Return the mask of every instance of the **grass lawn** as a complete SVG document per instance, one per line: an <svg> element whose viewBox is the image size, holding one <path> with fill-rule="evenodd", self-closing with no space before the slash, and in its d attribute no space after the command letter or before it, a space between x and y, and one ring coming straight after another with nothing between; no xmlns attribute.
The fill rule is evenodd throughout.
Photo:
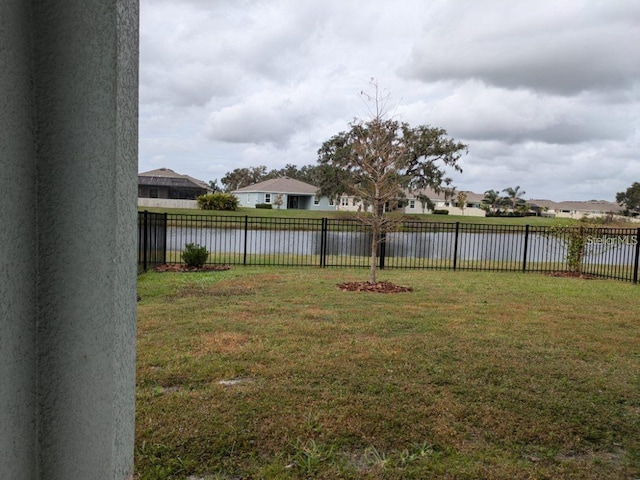
<svg viewBox="0 0 640 480"><path fill-rule="evenodd" d="M367 270L237 267L227 271L207 273L149 273L139 276L138 351L136 436L136 478L261 479L640 479L640 286L615 281L557 278L534 274L434 271L389 271L380 273L380 279L415 288L411 293L389 295L345 292L336 289L336 283L366 279Z"/></svg>

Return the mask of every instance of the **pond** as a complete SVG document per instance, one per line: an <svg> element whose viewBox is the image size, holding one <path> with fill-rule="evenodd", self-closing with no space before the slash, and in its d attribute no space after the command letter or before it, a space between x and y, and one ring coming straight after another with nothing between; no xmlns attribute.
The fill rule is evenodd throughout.
<svg viewBox="0 0 640 480"><path fill-rule="evenodd" d="M526 244L526 262L563 262L566 257L567 249L565 242L556 237L537 233L514 232L504 233L479 233L459 232L456 246L456 233L452 231L438 232L394 232L387 235L385 247L385 257L407 258L422 258L445 260L455 258L466 261L523 262ZM205 246L210 252L261 255L283 254L290 255L328 255L360 257L369 257L371 245L371 233L359 231L327 231L324 243L321 230L251 230L220 228L183 228L167 227L167 249L171 251L182 251L187 243L196 243ZM630 265L634 262L636 238L631 235L618 237L615 242L591 239L585 247L585 262L595 264Z"/></svg>

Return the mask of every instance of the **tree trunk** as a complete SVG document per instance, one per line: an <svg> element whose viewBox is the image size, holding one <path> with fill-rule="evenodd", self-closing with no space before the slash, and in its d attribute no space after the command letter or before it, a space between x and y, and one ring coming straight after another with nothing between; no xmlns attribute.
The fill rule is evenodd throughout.
<svg viewBox="0 0 640 480"><path fill-rule="evenodd" d="M379 234L377 228L373 228L372 231L371 254L370 261L370 271L368 283L372 284L376 284L376 272L377 254L378 238Z"/></svg>

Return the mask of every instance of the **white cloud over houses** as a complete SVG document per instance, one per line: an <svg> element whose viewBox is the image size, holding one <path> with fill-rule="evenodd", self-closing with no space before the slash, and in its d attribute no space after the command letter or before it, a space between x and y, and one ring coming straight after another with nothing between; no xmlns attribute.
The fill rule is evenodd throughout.
<svg viewBox="0 0 640 480"><path fill-rule="evenodd" d="M640 66L636 51L640 41L640 4L634 0L501 1L442 0L431 2L404 0L397 2L342 0L303 2L291 0L187 1L141 0L140 141L140 172L163 166L205 180L219 178L235 167L265 165L269 168L316 163L316 152L324 140L346 128L353 117L366 115L366 107L358 93L367 89L371 76L391 92L390 112L413 124L428 124L445 128L451 136L468 144L470 153L463 159L463 173L453 175L458 188L477 191L519 185L532 197L559 200L614 199L615 193L640 180Z"/></svg>

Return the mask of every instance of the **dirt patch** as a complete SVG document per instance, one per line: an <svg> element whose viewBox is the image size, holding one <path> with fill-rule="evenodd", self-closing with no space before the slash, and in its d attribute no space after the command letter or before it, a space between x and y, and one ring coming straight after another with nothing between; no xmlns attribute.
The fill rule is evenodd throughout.
<svg viewBox="0 0 640 480"><path fill-rule="evenodd" d="M558 271L556 272L549 272L548 274L549 276L558 277L576 278L590 280L596 279L599 278L592 275L585 274L578 272L574 272Z"/></svg>
<svg viewBox="0 0 640 480"><path fill-rule="evenodd" d="M336 286L343 291L365 292L380 293L403 293L412 291L414 290L410 287L399 286L389 282L378 282L374 284L366 282L345 282Z"/></svg>
<svg viewBox="0 0 640 480"><path fill-rule="evenodd" d="M186 265L182 264L165 264L154 267L154 271L159 272L196 272L219 271L228 270L232 268L227 265L205 265L201 267L190 267Z"/></svg>

